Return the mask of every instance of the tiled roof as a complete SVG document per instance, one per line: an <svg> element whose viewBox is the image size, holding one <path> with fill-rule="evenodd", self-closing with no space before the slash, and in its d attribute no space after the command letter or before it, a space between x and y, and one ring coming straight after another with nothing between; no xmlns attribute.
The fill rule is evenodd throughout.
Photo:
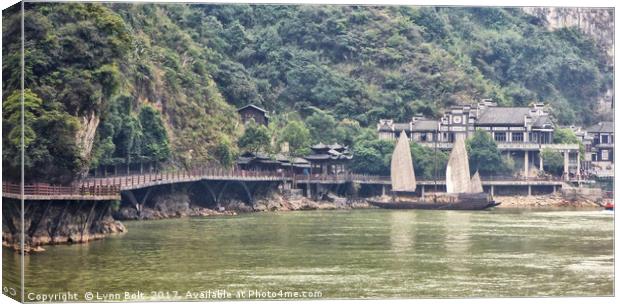
<svg viewBox="0 0 620 304"><path fill-rule="evenodd" d="M408 123L394 123L394 130L397 131L407 130L408 131L410 127L410 124Z"/></svg>
<svg viewBox="0 0 620 304"><path fill-rule="evenodd" d="M526 107L490 107L482 110L481 114L476 123L484 125L524 125L524 117L529 114L530 108Z"/></svg>
<svg viewBox="0 0 620 304"><path fill-rule="evenodd" d="M428 120L424 119L426 120L418 120L413 123L413 125L412 129L415 131L434 131L438 129L438 121L436 120Z"/></svg>
<svg viewBox="0 0 620 304"><path fill-rule="evenodd" d="M247 105L238 109L237 111L240 111L247 108L253 108L265 113L267 113L268 112L264 109L253 104L248 104L250 105Z"/></svg>
<svg viewBox="0 0 620 304"><path fill-rule="evenodd" d="M386 124L380 124L379 129L381 131L390 131L392 130L390 125Z"/></svg>
<svg viewBox="0 0 620 304"><path fill-rule="evenodd" d="M554 126L553 125L553 124L549 116L550 115L539 115L541 116L537 116L534 120L532 126L538 128L542 128L546 125Z"/></svg>
<svg viewBox="0 0 620 304"><path fill-rule="evenodd" d="M591 133L613 133L614 131L614 126L613 122L609 121L602 121L604 122L599 122L598 124L591 126L587 128L587 131Z"/></svg>

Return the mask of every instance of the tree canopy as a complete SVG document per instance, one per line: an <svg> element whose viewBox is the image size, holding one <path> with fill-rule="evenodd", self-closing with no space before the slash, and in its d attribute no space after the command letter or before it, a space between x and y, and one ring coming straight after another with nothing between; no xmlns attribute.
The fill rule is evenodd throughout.
<svg viewBox="0 0 620 304"><path fill-rule="evenodd" d="M471 175L477 171L482 175L507 175L513 172L508 172L507 167L504 163L496 143L488 132L481 130L477 130L472 137L471 137L466 141L467 146Z"/></svg>

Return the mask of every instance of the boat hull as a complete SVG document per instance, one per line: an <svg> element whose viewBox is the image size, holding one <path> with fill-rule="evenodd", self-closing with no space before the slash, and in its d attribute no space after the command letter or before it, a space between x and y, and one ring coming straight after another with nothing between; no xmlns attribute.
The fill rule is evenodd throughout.
<svg viewBox="0 0 620 304"><path fill-rule="evenodd" d="M426 198L415 200L410 200L406 199L402 200L385 201L373 200L368 200L369 203L374 206L386 209L412 209L435 210L481 210L500 205L500 203L493 200L485 194L481 193L479 194L455 194L436 195L430 199Z"/></svg>

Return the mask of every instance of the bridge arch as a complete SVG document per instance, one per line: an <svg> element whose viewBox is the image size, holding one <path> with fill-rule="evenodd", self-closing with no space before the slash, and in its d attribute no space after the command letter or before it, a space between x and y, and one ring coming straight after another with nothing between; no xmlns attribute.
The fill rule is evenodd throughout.
<svg viewBox="0 0 620 304"><path fill-rule="evenodd" d="M246 183L242 181L226 181L223 186L220 190L218 196L217 194L217 198L216 202L221 202L221 199L223 194L228 188L231 184L237 184L241 186L244 191L246 195L247 201L248 204L253 205L254 202L252 193Z"/></svg>

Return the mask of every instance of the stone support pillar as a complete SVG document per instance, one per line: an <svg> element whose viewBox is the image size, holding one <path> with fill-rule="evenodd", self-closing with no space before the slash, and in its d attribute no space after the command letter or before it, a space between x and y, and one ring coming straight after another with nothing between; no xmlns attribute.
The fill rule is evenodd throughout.
<svg viewBox="0 0 620 304"><path fill-rule="evenodd" d="M528 196L531 196L532 195L532 191L531 187L533 186L529 185L528 186Z"/></svg>
<svg viewBox="0 0 620 304"><path fill-rule="evenodd" d="M491 193L492 197L494 194L494 186L493 185L490 186L491 188L490 187L491 191L490 189Z"/></svg>
<svg viewBox="0 0 620 304"><path fill-rule="evenodd" d="M526 179L528 178L529 174L529 151L525 151L524 154L524 175Z"/></svg>
<svg viewBox="0 0 620 304"><path fill-rule="evenodd" d="M576 173L577 175L578 181L581 180L581 170L580 153L578 150L577 155L577 161L576 159L577 166Z"/></svg>
<svg viewBox="0 0 620 304"><path fill-rule="evenodd" d="M565 176L564 178L565 180L569 180L569 151L567 150L568 151L564 151L564 164L563 171Z"/></svg>
<svg viewBox="0 0 620 304"><path fill-rule="evenodd" d="M421 185L421 196L424 197L425 195L425 186L423 185Z"/></svg>
<svg viewBox="0 0 620 304"><path fill-rule="evenodd" d="M543 171L543 169L544 163L543 165L542 151L539 151L539 170L542 171Z"/></svg>

